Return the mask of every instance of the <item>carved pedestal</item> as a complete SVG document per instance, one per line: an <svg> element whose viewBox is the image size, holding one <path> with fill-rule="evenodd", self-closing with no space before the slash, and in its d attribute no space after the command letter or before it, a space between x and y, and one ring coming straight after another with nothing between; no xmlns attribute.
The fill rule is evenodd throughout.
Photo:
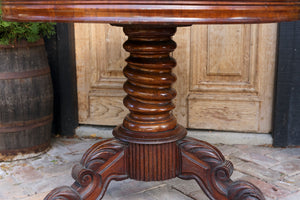
<svg viewBox="0 0 300 200"><path fill-rule="evenodd" d="M172 72L172 68L176 66L176 61L169 55L176 47L176 43L170 38L176 33L176 26L124 25L124 31L128 38L124 45L125 50L130 52L130 57L126 60L128 64L124 69L124 74L128 79L124 85L124 89L128 95L124 98L124 105L131 111L120 126L114 129L113 134L116 139L107 140L93 145L84 155L80 164L75 166L72 173L75 183L70 187L60 187L49 193L45 200L64 199L75 200L93 200L102 198L108 185L111 180L121 180L129 178L144 181L157 181L179 177L183 179L195 179L200 186L210 199L221 200L240 200L244 199L263 200L263 195L255 186L250 183L243 181L234 182L230 180L233 169L232 162L226 161L219 150L206 142L186 137L186 129L177 124L175 117L169 112L175 107L171 100L176 96L176 91L171 87L177 78Z"/></svg>

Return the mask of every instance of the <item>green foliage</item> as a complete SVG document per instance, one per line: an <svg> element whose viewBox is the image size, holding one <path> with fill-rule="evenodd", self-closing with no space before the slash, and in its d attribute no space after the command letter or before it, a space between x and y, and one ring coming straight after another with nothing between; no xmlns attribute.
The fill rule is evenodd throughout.
<svg viewBox="0 0 300 200"><path fill-rule="evenodd" d="M14 44L18 41L21 40L25 40L29 42L35 42L41 38L43 37L47 37L49 38L50 36L55 34L55 32L54 23L40 23L34 22L36 23L11 22L7 22L2 20L2 16L1 5L0 8L0 45L5 45Z"/></svg>

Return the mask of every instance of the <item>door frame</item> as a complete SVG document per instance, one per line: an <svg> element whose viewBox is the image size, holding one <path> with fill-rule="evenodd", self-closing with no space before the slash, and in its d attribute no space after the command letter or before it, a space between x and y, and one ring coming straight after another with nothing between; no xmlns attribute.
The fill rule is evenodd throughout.
<svg viewBox="0 0 300 200"><path fill-rule="evenodd" d="M273 114L273 146L282 147L300 145L300 20L295 22L287 22L279 24L278 34L277 61L277 71L275 83L275 106Z"/></svg>
<svg viewBox="0 0 300 200"><path fill-rule="evenodd" d="M48 54L48 58L51 71L54 93L54 115L52 132L55 134L59 134L63 136L71 136L75 135L75 129L79 126L78 119L78 111L77 92L76 69L75 48L74 27L74 23L56 23L56 35L49 39L45 38L46 49Z"/></svg>

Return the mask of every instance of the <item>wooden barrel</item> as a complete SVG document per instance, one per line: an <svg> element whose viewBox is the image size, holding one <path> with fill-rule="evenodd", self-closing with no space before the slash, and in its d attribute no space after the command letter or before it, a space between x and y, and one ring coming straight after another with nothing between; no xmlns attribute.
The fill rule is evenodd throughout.
<svg viewBox="0 0 300 200"><path fill-rule="evenodd" d="M50 72L43 40L33 43L21 42L14 46L0 46L0 161L8 161L26 157L26 155L34 155L47 149L50 144L52 117L53 119L53 92Z"/></svg>

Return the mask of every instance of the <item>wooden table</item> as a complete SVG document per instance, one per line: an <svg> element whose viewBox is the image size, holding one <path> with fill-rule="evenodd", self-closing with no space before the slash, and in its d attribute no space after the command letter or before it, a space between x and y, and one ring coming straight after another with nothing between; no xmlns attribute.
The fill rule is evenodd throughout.
<svg viewBox="0 0 300 200"><path fill-rule="evenodd" d="M124 85L124 90L128 94L124 99L124 104L130 111L121 125L115 128L113 132L115 139L106 140L93 145L84 155L80 163L73 168L72 175L76 181L70 188L66 186L57 188L50 192L45 199L77 199L102 199L110 180L123 180L129 178L144 181L158 181L178 177L184 179L195 179L209 198L218 200L229 199L264 199L260 190L250 183L245 181L235 181L229 180L233 170L232 162L226 160L220 151L206 142L186 137L186 129L178 124L171 112L175 107L171 100L176 96L176 91L170 87L177 80L171 69L177 64L169 54L176 49L176 44L172 39L177 27L195 24L255 23L300 20L300 0L222 0L217 1L209 0L155 0L34 0L2 0L3 12L5 20L22 21L88 22L101 22L123 27L124 33L128 36L128 40L124 43L125 50L130 52L130 56L126 59L127 65L124 69L124 74L128 79Z"/></svg>

